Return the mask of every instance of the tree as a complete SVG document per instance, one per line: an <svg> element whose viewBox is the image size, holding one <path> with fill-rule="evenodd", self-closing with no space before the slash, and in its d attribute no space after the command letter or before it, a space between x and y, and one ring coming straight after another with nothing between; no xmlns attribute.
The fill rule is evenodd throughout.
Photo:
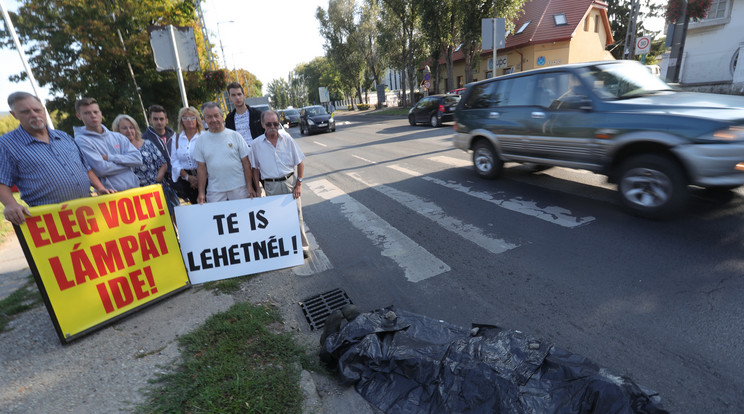
<svg viewBox="0 0 744 414"><path fill-rule="evenodd" d="M419 33L420 21L421 17L419 12L420 6L425 0L376 0L382 2L381 13L382 20L391 19L394 21L393 25L397 25L396 36L400 41L399 46L402 59L402 69L405 75L404 82L401 82L404 91L407 82L409 86L411 104L415 103L414 90L417 84L417 72L418 63L423 60L421 58L425 45ZM407 98L404 92L402 99L404 106L407 106ZM388 43L388 47L392 46Z"/></svg>
<svg viewBox="0 0 744 414"><path fill-rule="evenodd" d="M320 24L320 33L326 40L324 47L329 58L341 76L341 80L345 92L355 92L361 103L361 84L363 72L365 65L365 57L363 52L364 36L355 22L358 21L359 12L356 6L355 0L329 0L327 11L318 6L316 17Z"/></svg>
<svg viewBox="0 0 744 414"><path fill-rule="evenodd" d="M17 128L19 124L18 120L14 118L11 114L7 113L7 114L0 116L0 135L2 135L13 130Z"/></svg>
<svg viewBox="0 0 744 414"><path fill-rule="evenodd" d="M622 59L624 54L625 46L625 41L631 10L632 0L606 0L608 7L607 12L613 37L616 41L612 45L608 45L609 50L616 59ZM644 35L653 35L658 33L652 32L644 27L644 20L649 17L660 17L663 11L662 6L653 0L636 0L641 2L637 24L638 33Z"/></svg>
<svg viewBox="0 0 744 414"><path fill-rule="evenodd" d="M171 24L194 27L199 39L201 35L195 15L196 0L106 0L23 0L17 14L12 14L19 36L28 48L29 61L40 84L49 87L52 95L58 96L47 106L51 110L58 110L67 115L74 114L74 103L77 98L85 96L97 98L104 117L104 122L111 122L118 113L129 113L145 126L139 102L127 65L127 59L131 63L145 105L162 104L173 118L181 104L180 93L175 72L156 72L147 31L147 26ZM200 102L213 97L202 84L203 80L200 73L190 72L184 76L190 102ZM80 124L74 116L68 116L56 127L71 132L73 124ZM113 34L117 29L121 32L126 50L117 36ZM8 33L3 32L4 47L10 44ZM26 78L25 71L12 79L17 81ZM201 42L196 45L203 49Z"/></svg>
<svg viewBox="0 0 744 414"><path fill-rule="evenodd" d="M268 85L267 91L273 104L275 108L286 108L289 104L290 100L289 97L289 93L290 87L289 83L282 78L272 80Z"/></svg>

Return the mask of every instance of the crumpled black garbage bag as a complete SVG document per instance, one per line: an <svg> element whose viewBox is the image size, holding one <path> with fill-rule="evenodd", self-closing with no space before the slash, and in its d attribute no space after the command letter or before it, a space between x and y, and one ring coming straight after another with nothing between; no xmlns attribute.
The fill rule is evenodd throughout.
<svg viewBox="0 0 744 414"><path fill-rule="evenodd" d="M357 391L368 401L383 411L391 413L638 413L667 413L661 407L657 393L638 386L630 380L599 367L588 359L561 349L517 331L510 331L493 326L477 325L469 329L390 307L357 316L349 321L332 323L323 335L321 358L330 368L337 370L344 381L355 384Z"/></svg>

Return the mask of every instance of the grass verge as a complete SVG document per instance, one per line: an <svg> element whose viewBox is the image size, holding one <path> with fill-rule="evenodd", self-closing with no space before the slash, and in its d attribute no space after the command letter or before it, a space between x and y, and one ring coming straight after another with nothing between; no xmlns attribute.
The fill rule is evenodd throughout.
<svg viewBox="0 0 744 414"><path fill-rule="evenodd" d="M375 114L393 116L407 116L410 110L410 108L402 107L394 107L396 108L391 108L379 110L375 112Z"/></svg>
<svg viewBox="0 0 744 414"><path fill-rule="evenodd" d="M22 287L18 289L5 298L0 301L0 332L5 332L9 330L7 326L11 319L16 315L32 308L43 302L41 296L33 280L29 275L29 281Z"/></svg>
<svg viewBox="0 0 744 414"><path fill-rule="evenodd" d="M236 277L210 282L204 283L204 287L211 290L215 293L226 294L230 294L235 292L239 290L242 282L246 281L255 276L256 275L248 275L244 276Z"/></svg>
<svg viewBox="0 0 744 414"><path fill-rule="evenodd" d="M137 408L135 412L150 413L154 412L221 413L245 412L268 413L300 413L302 408L302 392L299 386L300 367L317 367L317 363L293 339L289 333L275 333L270 330L270 325L282 322L275 308L242 302L235 305L227 311L210 317L203 326L178 339L183 361L165 374L161 374L151 382L157 386L146 392L147 402Z"/></svg>

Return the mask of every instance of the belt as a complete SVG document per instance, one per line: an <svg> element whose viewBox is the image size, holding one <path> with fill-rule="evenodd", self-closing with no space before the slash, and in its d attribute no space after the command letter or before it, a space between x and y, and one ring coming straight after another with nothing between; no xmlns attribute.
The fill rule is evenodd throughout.
<svg viewBox="0 0 744 414"><path fill-rule="evenodd" d="M272 182L279 182L284 181L291 177L293 175L293 171L285 176L278 178L264 178L263 181Z"/></svg>

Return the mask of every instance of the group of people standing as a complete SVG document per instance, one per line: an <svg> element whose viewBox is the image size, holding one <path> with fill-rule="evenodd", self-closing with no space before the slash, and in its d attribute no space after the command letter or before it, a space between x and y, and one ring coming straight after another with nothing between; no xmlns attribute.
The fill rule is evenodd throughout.
<svg viewBox="0 0 744 414"><path fill-rule="evenodd" d="M74 128L74 139L65 133L47 127L45 108L36 96L23 92L12 93L8 98L11 114L21 123L16 129L0 137L0 201L5 205L5 217L14 224L20 225L31 213L14 199L11 189L16 184L24 201L31 206L59 203L76 198L89 197L91 185L99 195L158 183L162 183L171 212L179 197L193 204L249 198L265 195L292 194L297 201L304 256L308 257L309 247L305 233L300 200L305 156L288 133L282 129L276 112L270 110L262 112L246 105L242 86L238 83L228 84L229 97L235 108L225 118L219 105L213 102L202 104L201 113L193 107L184 107L178 112L177 131L169 128L166 110L160 104L148 107L149 126L143 134L134 118L124 114L115 117L110 131L102 122L102 115L96 99L83 97L75 102L76 117L85 124ZM205 130L202 113L207 126Z"/></svg>

